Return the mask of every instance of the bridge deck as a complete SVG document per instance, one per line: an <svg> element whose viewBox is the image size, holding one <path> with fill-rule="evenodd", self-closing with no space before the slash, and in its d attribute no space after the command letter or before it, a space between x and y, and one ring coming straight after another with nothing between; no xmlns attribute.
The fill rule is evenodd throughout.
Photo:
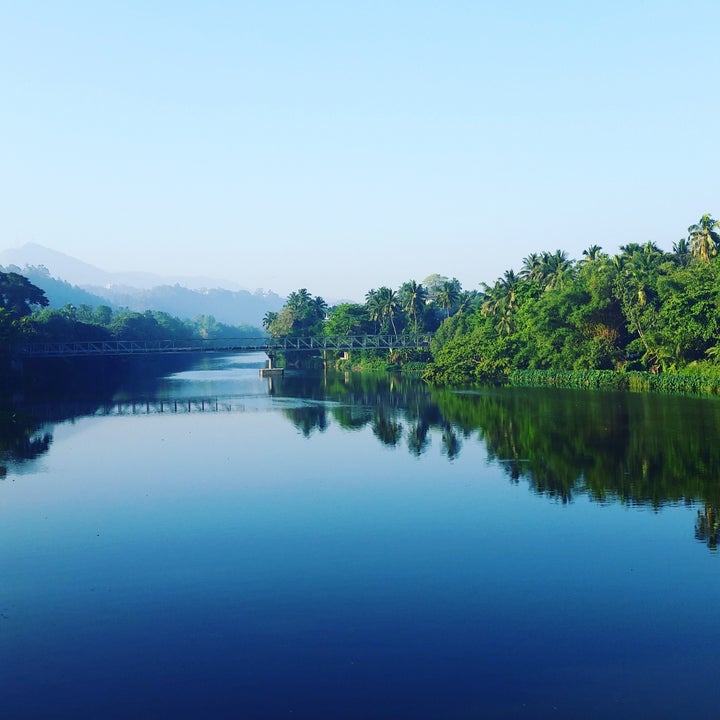
<svg viewBox="0 0 720 720"><path fill-rule="evenodd" d="M68 341L32 343L19 346L15 351L19 357L49 357L106 356L194 353L228 353L261 351L271 356L282 352L304 352L366 350L374 350L429 347L430 335L363 335L353 336L263 338L247 338L168 340L155 341L134 340Z"/></svg>

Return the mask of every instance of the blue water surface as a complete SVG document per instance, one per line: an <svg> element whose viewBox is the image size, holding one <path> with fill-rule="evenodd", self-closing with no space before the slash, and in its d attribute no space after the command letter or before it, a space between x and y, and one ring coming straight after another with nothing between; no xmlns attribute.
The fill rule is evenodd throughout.
<svg viewBox="0 0 720 720"><path fill-rule="evenodd" d="M0 486L0 685L4 718L602 718L676 718L717 711L720 557L692 536L696 505L671 502L659 508L593 499L580 492L567 503L510 480L502 461L490 458L478 432L462 436L462 451L448 458L438 428L430 428L428 446L417 456L402 443L382 444L369 425L347 430L330 416L309 434L292 413L324 406L318 398L276 396L253 362L224 359L167 379L159 393L165 401L216 398L219 408L155 412L120 404L108 413L81 417L55 425L50 451L19 469L11 466ZM327 398L327 409L343 404Z"/></svg>

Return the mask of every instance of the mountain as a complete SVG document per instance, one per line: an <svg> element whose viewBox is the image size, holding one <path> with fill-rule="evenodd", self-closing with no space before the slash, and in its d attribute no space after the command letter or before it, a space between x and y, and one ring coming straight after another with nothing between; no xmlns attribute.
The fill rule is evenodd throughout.
<svg viewBox="0 0 720 720"><path fill-rule="evenodd" d="M263 316L269 311L279 311L285 300L275 293L259 291L252 293L243 289L207 288L218 282L205 278L183 278L189 286L182 285L179 278L165 278L148 273L109 273L68 255L34 244L28 244L20 248L0 251L0 270L18 272L26 276L37 286L44 290L52 307L63 307L69 303L77 306L84 304L94 307L101 304L142 312L146 310L163 311L181 318L193 319L200 315L212 315L220 322L231 325L261 326Z"/></svg>
<svg viewBox="0 0 720 720"><path fill-rule="evenodd" d="M53 277L60 278L78 287L104 287L118 285L141 289L150 289L158 286L179 284L190 289L200 289L210 287L221 287L225 289L238 291L243 290L240 286L230 281L198 276L160 276L152 273L140 272L108 272L61 252L50 249L35 243L28 243L20 247L0 251L0 265L15 265L19 267L46 267Z"/></svg>
<svg viewBox="0 0 720 720"><path fill-rule="evenodd" d="M179 317L193 319L199 315L211 315L224 324L261 326L263 316L269 311L280 311L285 301L275 293L239 291L221 289L195 290L177 285L163 285L147 290L126 287L88 288L97 295L104 297L109 304L141 312L148 309L163 311Z"/></svg>
<svg viewBox="0 0 720 720"><path fill-rule="evenodd" d="M51 277L49 273L45 267L26 266L22 268L16 265L0 266L0 271L9 272L16 272L28 278L30 282L44 291L51 308L62 308L69 304L76 306L87 305L94 307L111 304L105 298L62 280Z"/></svg>

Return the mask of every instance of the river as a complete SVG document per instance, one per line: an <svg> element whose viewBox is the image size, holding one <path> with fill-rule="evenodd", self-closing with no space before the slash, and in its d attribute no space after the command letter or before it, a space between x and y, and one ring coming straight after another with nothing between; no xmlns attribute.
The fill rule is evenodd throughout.
<svg viewBox="0 0 720 720"><path fill-rule="evenodd" d="M535 389L450 392L400 378L333 374L259 378L263 355L206 358L147 387L124 386L95 401L29 404L5 413L0 439L0 686L4 718L32 718L363 718L676 718L717 712L720 576L717 509L720 505L720 400Z"/></svg>

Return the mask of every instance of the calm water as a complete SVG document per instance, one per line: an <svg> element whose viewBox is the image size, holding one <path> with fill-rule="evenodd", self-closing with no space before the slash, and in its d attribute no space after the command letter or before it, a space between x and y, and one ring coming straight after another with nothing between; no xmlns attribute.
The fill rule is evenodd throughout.
<svg viewBox="0 0 720 720"><path fill-rule="evenodd" d="M29 404L5 412L0 460L0 691L3 717L10 718L678 718L718 711L720 557L716 550L720 496L720 404L719 400L532 390L467 393L433 392L409 381L352 376L258 378L259 355L209 360L142 390L129 388L94 401Z"/></svg>

